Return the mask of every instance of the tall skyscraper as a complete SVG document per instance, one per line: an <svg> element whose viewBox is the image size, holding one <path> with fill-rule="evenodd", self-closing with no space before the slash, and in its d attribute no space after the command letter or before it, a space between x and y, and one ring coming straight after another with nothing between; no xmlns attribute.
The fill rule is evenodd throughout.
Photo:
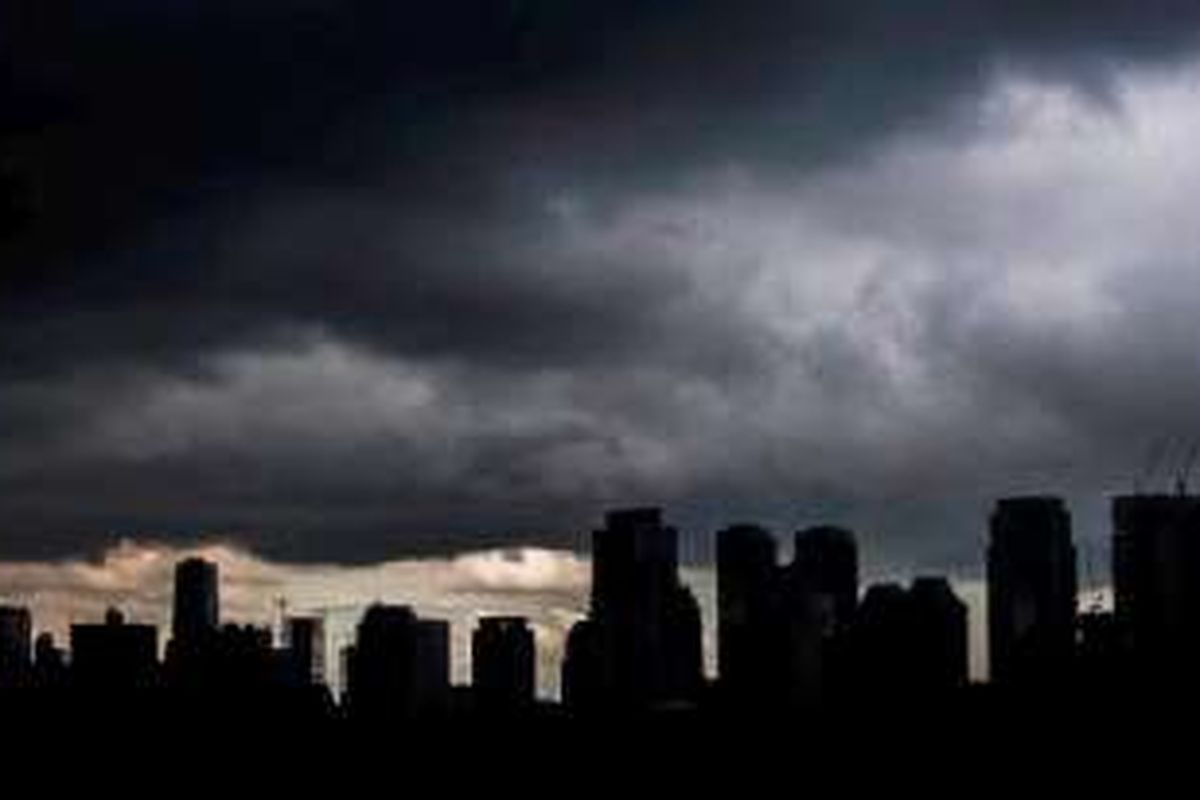
<svg viewBox="0 0 1200 800"><path fill-rule="evenodd" d="M661 511L656 508L638 508L608 512L605 528L593 533L593 575L591 601L592 612L599 618L625 613L636 602L660 600L659 595L670 592L677 583L678 549L676 529L662 525Z"/></svg>
<svg viewBox="0 0 1200 800"><path fill-rule="evenodd" d="M777 543L771 533L755 525L737 525L717 532L718 665L720 690L733 703L745 703L755 697L772 701L780 688L783 642L781 624L780 572L777 562Z"/></svg>
<svg viewBox="0 0 1200 800"><path fill-rule="evenodd" d="M25 685L31 670L32 619L28 609L22 607L0 606L0 688L9 688Z"/></svg>
<svg viewBox="0 0 1200 800"><path fill-rule="evenodd" d="M849 631L854 619L858 602L858 557L855 536L850 530L835 526L821 525L796 532L793 559L785 569L783 595L788 626L786 661L789 703L794 706L814 706L849 690Z"/></svg>
<svg viewBox="0 0 1200 800"><path fill-rule="evenodd" d="M182 646L204 640L219 627L218 565L199 558L188 558L177 564L175 571L174 600L172 627L173 638Z"/></svg>
<svg viewBox="0 0 1200 800"><path fill-rule="evenodd" d="M791 567L790 581L797 590L823 598L828 607L829 621L834 630L845 629L853 620L858 600L858 559L856 542L852 531L834 526L818 526L799 531L794 538L794 555Z"/></svg>
<svg viewBox="0 0 1200 800"><path fill-rule="evenodd" d="M1192 495L1128 495L1114 498L1112 504L1113 530L1113 562L1116 622L1119 631L1143 680L1158 681L1169 678L1173 682L1191 677L1200 665L1200 497Z"/></svg>
<svg viewBox="0 0 1200 800"><path fill-rule="evenodd" d="M605 527L593 534L593 579L590 615L578 634L568 638L570 650L563 673L574 701L583 706L591 702L579 693L590 690L607 708L652 706L696 699L703 682L699 607L691 593L678 579L677 531L662 524L660 510L643 508L609 512Z"/></svg>
<svg viewBox="0 0 1200 800"><path fill-rule="evenodd" d="M1000 684L1042 685L1062 681L1070 670L1074 646L1076 602L1076 554L1072 540L1070 515L1061 498L1033 496L1002 499L996 505L990 520L990 541L987 560L989 633L991 681Z"/></svg>
<svg viewBox="0 0 1200 800"><path fill-rule="evenodd" d="M534 702L535 688L536 652L534 633L524 617L484 617L472 635L472 682L475 695L483 708L505 711L514 711L529 707Z"/></svg>

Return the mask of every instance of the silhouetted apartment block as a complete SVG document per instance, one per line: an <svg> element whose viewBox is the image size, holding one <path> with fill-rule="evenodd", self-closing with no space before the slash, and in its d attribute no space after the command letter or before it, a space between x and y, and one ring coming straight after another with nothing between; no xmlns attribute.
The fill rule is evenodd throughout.
<svg viewBox="0 0 1200 800"><path fill-rule="evenodd" d="M849 530L834 526L816 526L799 532L795 535L793 560L789 570L789 579L795 591L819 597L828 608L827 612L829 623L833 631L845 629L853 620L858 600L858 555L854 534Z"/></svg>
<svg viewBox="0 0 1200 800"><path fill-rule="evenodd" d="M851 634L849 662L856 696L867 696L871 702L878 702L881 697L905 700L915 685L916 661L913 654L915 621L914 607L909 592L897 583L883 583L869 586L857 611Z"/></svg>
<svg viewBox="0 0 1200 800"><path fill-rule="evenodd" d="M276 686L278 676L276 655L273 649L271 631L265 627L225 623L211 637L202 654L203 680L206 688L215 689L223 693L253 694Z"/></svg>
<svg viewBox="0 0 1200 800"><path fill-rule="evenodd" d="M172 633L174 640L182 644L202 640L219 627L218 565L199 558L189 558L176 565L175 573Z"/></svg>
<svg viewBox="0 0 1200 800"><path fill-rule="evenodd" d="M326 639L323 619L316 617L290 617L285 621L283 640L284 651L282 655L285 669L285 682L294 686L308 686L320 684L324 681Z"/></svg>
<svg viewBox="0 0 1200 800"><path fill-rule="evenodd" d="M32 618L28 609L22 607L0 606L0 688L12 688L26 685L31 667Z"/></svg>
<svg viewBox="0 0 1200 800"><path fill-rule="evenodd" d="M217 564L198 558L189 558L177 563L175 568L172 623L172 637L168 643L164 668L166 682L178 688L208 691L221 688L228 677L229 667L222 653L231 649L231 634L223 637L220 631L218 569Z"/></svg>
<svg viewBox="0 0 1200 800"><path fill-rule="evenodd" d="M358 626L356 644L347 654L347 704L352 714L359 718L380 720L397 717L410 717L432 712L444 707L449 689L449 631L447 623L419 620L409 607L375 604L368 608Z"/></svg>
<svg viewBox="0 0 1200 800"><path fill-rule="evenodd" d="M536 649L534 633L524 617L486 617L481 619L472 637L472 683L477 700L485 710L524 710L533 704L535 694Z"/></svg>
<svg viewBox="0 0 1200 800"><path fill-rule="evenodd" d="M756 701L775 702L782 687L783 644L781 580L776 541L770 532L755 525L736 525L717 532L718 667L721 692L729 702L742 703Z"/></svg>
<svg viewBox="0 0 1200 800"><path fill-rule="evenodd" d="M446 711L450 698L450 628L448 622L441 620L418 620L416 627L416 683L414 691L413 706L418 714L438 714Z"/></svg>
<svg viewBox="0 0 1200 800"><path fill-rule="evenodd" d="M604 683L602 671L602 655L598 625L591 619L583 619L573 625L568 633L561 668L561 683L562 701L568 707L577 711L593 712L600 709L603 701Z"/></svg>
<svg viewBox="0 0 1200 800"><path fill-rule="evenodd" d="M678 549L676 529L662 525L661 510L654 508L641 508L608 512L605 528L593 533L593 573L591 603L591 612L599 618L626 613L637 602L661 601L661 596L670 592L677 583Z"/></svg>
<svg viewBox="0 0 1200 800"><path fill-rule="evenodd" d="M1061 498L1036 496L1002 499L991 514L987 570L991 680L999 684L1040 684L1063 681L1069 673L1073 656L1076 603L1076 554L1072 541L1070 516Z"/></svg>
<svg viewBox="0 0 1200 800"><path fill-rule="evenodd" d="M66 686L68 679L68 673L65 655L62 649L56 646L53 636L50 632L43 632L36 637L34 652L33 681L34 686L40 689L58 689Z"/></svg>
<svg viewBox="0 0 1200 800"><path fill-rule="evenodd" d="M1113 612L1101 610L1091 610L1079 615L1077 619L1077 675L1081 687L1095 696L1105 696L1113 700L1120 701L1118 689L1127 689L1129 685L1119 686L1118 682L1127 678L1127 651L1116 616Z"/></svg>
<svg viewBox="0 0 1200 800"><path fill-rule="evenodd" d="M841 527L822 525L800 531L795 535L793 560L784 570L783 604L787 626L786 663L788 704L795 706L813 706L849 690L848 637L857 607L858 581L858 563L857 546L853 532Z"/></svg>
<svg viewBox="0 0 1200 800"><path fill-rule="evenodd" d="M939 577L917 577L908 589L896 583L875 584L869 588L859 606L851 635L851 667L856 690L874 695L890 695L897 699L927 698L932 694L943 694L966 684L968 664L968 629L967 606L957 596L946 579Z"/></svg>
<svg viewBox="0 0 1200 800"><path fill-rule="evenodd" d="M648 707L696 700L703 683L699 608L690 591L678 580L677 531L663 525L659 509L630 509L607 513L605 527L593 533L593 579L590 616L580 634L571 636L563 675L571 701L580 707L590 705L612 708ZM580 692L595 692L594 703Z"/></svg>
<svg viewBox="0 0 1200 800"><path fill-rule="evenodd" d="M847 669L846 654L848 628L833 630L830 625L830 606L827 596L797 589L791 583L785 583L782 598L784 606L781 618L781 670L783 677L778 699L779 705L793 710L814 708L824 703L841 688L839 681L844 681Z"/></svg>
<svg viewBox="0 0 1200 800"><path fill-rule="evenodd" d="M72 684L78 689L112 691L150 688L158 683L157 642L157 629L150 625L126 624L122 614L114 609L109 609L103 624L78 624L71 627L70 636L71 656L70 675Z"/></svg>
<svg viewBox="0 0 1200 800"><path fill-rule="evenodd" d="M1116 620L1131 647L1134 665L1144 679L1189 679L1200 664L1200 497L1189 495L1130 495L1113 498L1113 562Z"/></svg>
<svg viewBox="0 0 1200 800"><path fill-rule="evenodd" d="M909 593L913 617L913 629L911 635L912 652L915 659L915 683L920 688L935 691L947 691L967 686L969 678L969 622L967 605L954 591L948 580L942 577L922 576L915 579L910 586Z"/></svg>

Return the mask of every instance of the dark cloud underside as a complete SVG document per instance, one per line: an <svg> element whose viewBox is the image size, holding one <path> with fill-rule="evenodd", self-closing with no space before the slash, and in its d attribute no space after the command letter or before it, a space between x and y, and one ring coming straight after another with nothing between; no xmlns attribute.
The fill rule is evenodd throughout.
<svg viewBox="0 0 1200 800"><path fill-rule="evenodd" d="M750 509L790 525L796 510L888 520L912 532L888 556L967 561L966 506L932 512L938 483L960 474L955 433L1002 406L1018 428L1073 442L1155 418L1183 419L1196 387L1184 378L1146 398L1124 394L1125 375L1103 373L1109 347L1151 348L1172 372L1188 358L1168 320L1188 318L1190 303L1110 288L1126 300L1126 331L1157 315L1146 336L1046 348L1043 330L999 313L992 328L962 311L991 281L946 238L918 243L933 287L881 280L861 291L862 325L781 311L786 292L750 293L770 276L765 237L722 227L737 218L748 232L770 215L744 208L714 213L738 179L784 204L840 169L867 168L891 148L958 147L987 134L978 105L1006 71L1069 87L1099 105L1116 104L1125 75L1191 59L1200 8L1191 2L779 2L639 2L314 0L96 3L18 0L0 4L0 523L0 549L37 556L96 548L123 529L147 527L189 535L216 527L293 557L359 560L398 550L451 550L484 537L527 537L569 546L604 504L648 500L677 503L698 527ZM914 176L891 178L897 203L840 198L835 179L822 203L846 205L831 227L863 225L862 242L909 227L935 239L956 220L912 220ZM914 349L943 391L932 411L897 377L879 340ZM810 263L798 304L819 310L852 267ZM1021 464L1029 445L1015 432L1003 464ZM844 248L821 252L818 232L803 240L819 258L851 258ZM914 408L883 409L893 392Z"/></svg>

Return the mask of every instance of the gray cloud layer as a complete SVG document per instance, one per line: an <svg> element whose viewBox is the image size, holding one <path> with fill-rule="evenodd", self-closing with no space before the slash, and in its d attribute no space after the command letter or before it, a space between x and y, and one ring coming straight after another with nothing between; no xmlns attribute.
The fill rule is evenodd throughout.
<svg viewBox="0 0 1200 800"><path fill-rule="evenodd" d="M693 3L381 3L130 3L120 13L62 0L0 11L0 99L6 222L0 247L0 549L19 558L94 551L130 530L189 537L216 530L290 559L354 561L523 540L575 548L607 504L664 502L696 534L738 517L761 517L781 530L826 516L860 525L870 561L902 570L918 564L959 569L975 564L986 501L999 492L1054 488L1080 499L1085 532L1102 532L1098 493L1124 487L1152 438L1192 438L1200 383L1193 357L1197 242L1186 209L1200 182L1191 143L1197 133L1194 3L807 2Z"/></svg>

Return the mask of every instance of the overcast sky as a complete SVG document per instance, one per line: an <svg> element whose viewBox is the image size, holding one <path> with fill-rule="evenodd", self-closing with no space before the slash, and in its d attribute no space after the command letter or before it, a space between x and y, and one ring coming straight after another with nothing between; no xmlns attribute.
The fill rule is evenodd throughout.
<svg viewBox="0 0 1200 800"><path fill-rule="evenodd" d="M0 4L0 560L96 556L122 536L191 543L215 536L286 562L360 563L519 544L581 549L606 506L660 503L685 531L688 558L704 561L710 532L734 520L762 520L781 534L822 519L854 526L872 574L979 573L988 505L1000 494L1055 491L1071 499L1086 560L1103 567L1107 493L1127 490L1168 441L1151 484L1165 487L1199 433L1200 230L1193 211L1200 192L1200 5L1190 0L968 0L563 2L559 0L128 0L121 4L42 0Z"/></svg>

